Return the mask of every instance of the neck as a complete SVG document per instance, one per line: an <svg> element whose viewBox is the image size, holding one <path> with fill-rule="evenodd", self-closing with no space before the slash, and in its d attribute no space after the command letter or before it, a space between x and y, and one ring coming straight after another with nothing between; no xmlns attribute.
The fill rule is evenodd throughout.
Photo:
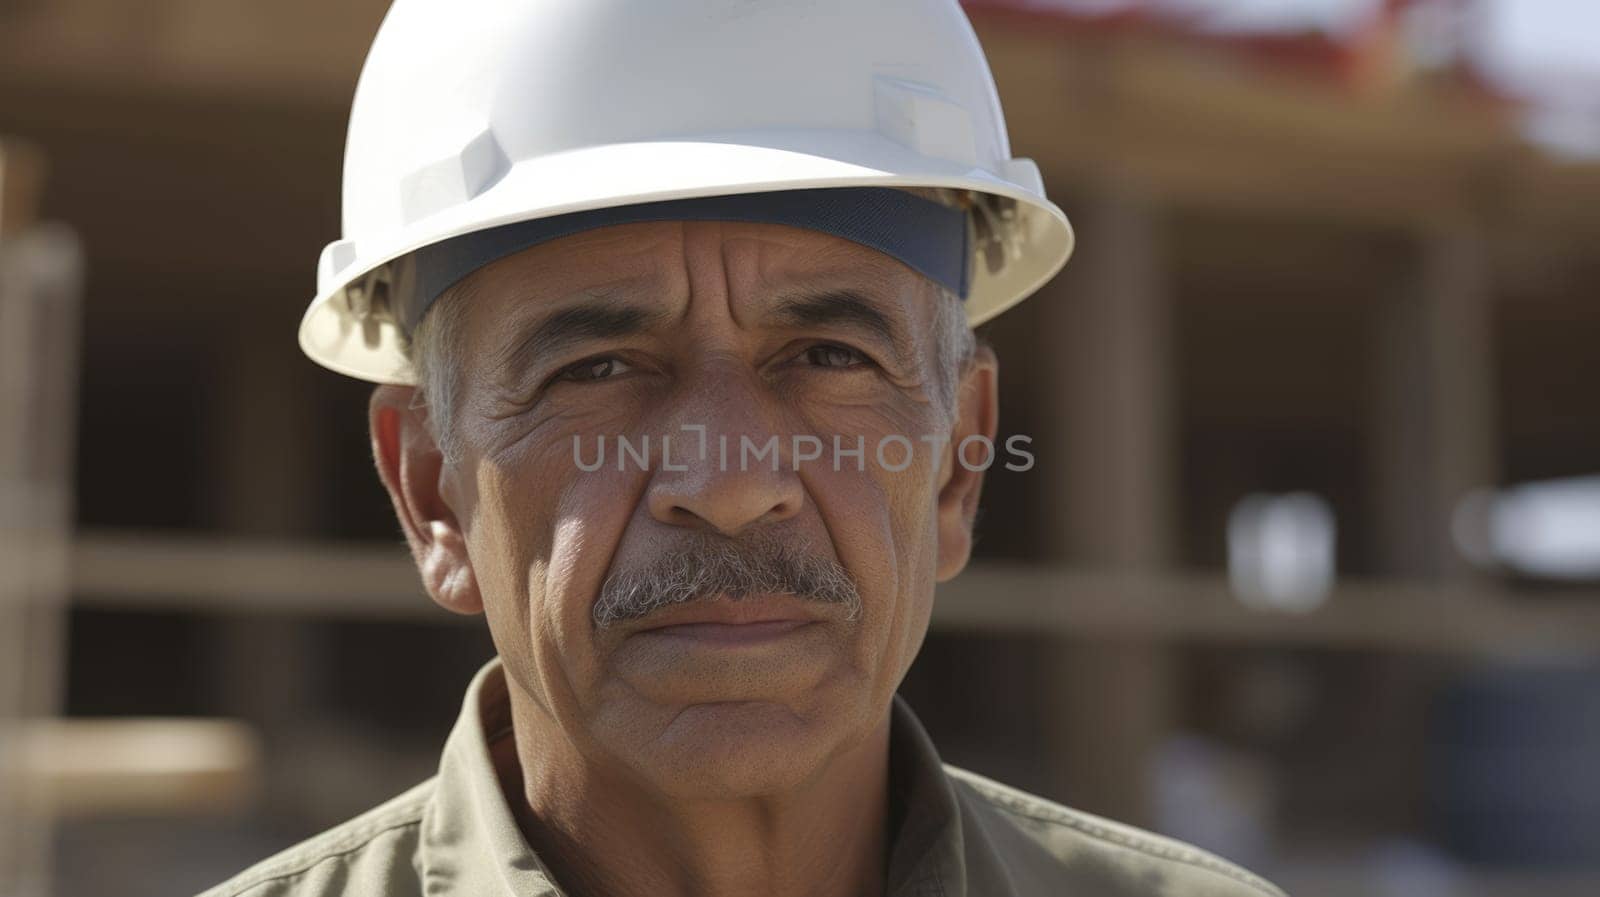
<svg viewBox="0 0 1600 897"><path fill-rule="evenodd" d="M885 713L869 737L836 755L802 786L788 791L731 799L665 799L623 771L609 771L579 755L567 738L548 730L549 719L512 687L515 745L508 740L494 746L504 785L525 837L568 897L727 897L811 895L815 897L852 897L882 894L886 867L888 811L889 713Z"/></svg>

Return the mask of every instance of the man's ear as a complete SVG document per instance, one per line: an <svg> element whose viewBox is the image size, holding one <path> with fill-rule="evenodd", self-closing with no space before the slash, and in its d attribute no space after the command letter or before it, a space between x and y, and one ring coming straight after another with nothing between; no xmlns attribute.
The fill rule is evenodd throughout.
<svg viewBox="0 0 1600 897"><path fill-rule="evenodd" d="M936 577L941 582L951 579L965 567L970 557L985 464L993 460L998 422L998 362L993 350L981 344L963 374L957 392L957 409L950 435L937 502L938 558ZM977 439L968 448L966 465L962 463L961 447L964 441L977 435L987 441L987 448Z"/></svg>
<svg viewBox="0 0 1600 897"><path fill-rule="evenodd" d="M483 611L482 599L467 552L464 535L455 510L448 503L441 486L446 472L443 456L428 425L426 408L413 406L414 387L382 385L374 389L369 406L369 423L373 454L380 479L387 490L427 591L436 603L456 613L475 614Z"/></svg>

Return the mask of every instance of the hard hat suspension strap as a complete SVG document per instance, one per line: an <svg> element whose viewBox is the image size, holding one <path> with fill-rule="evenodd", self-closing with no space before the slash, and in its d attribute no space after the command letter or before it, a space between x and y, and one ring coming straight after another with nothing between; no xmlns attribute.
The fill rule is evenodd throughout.
<svg viewBox="0 0 1600 897"><path fill-rule="evenodd" d="M897 189L881 187L847 187L787 190L671 200L581 211L508 224L460 236L418 249L406 259L410 284L392 283L391 310L408 333L439 295L480 267L543 242L610 225L673 220L728 221L783 224L828 233L886 253L965 300L969 281L970 251L968 213Z"/></svg>

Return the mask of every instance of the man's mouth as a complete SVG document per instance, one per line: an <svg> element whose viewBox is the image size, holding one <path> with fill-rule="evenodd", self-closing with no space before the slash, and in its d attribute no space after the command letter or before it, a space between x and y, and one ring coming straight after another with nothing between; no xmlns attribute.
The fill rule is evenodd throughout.
<svg viewBox="0 0 1600 897"><path fill-rule="evenodd" d="M658 637L682 639L704 644L729 647L759 644L774 641L825 619L825 608L791 595L761 595L731 600L724 598L698 600L662 609L645 619L637 633Z"/></svg>

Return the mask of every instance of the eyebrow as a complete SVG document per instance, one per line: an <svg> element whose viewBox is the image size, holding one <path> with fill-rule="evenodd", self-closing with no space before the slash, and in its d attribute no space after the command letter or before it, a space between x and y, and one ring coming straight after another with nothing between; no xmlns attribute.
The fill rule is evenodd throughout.
<svg viewBox="0 0 1600 897"><path fill-rule="evenodd" d="M584 342L618 338L639 333L663 316L664 312L592 297L582 304L563 309L548 316L496 356L490 368L503 377L515 376L543 358L558 354Z"/></svg>
<svg viewBox="0 0 1600 897"><path fill-rule="evenodd" d="M881 307L881 303L862 293L851 290L829 290L820 292L795 295L779 300L773 315L778 321L792 326L843 325L866 330L891 349L902 361L910 355L905 332L896 323L896 318Z"/></svg>

